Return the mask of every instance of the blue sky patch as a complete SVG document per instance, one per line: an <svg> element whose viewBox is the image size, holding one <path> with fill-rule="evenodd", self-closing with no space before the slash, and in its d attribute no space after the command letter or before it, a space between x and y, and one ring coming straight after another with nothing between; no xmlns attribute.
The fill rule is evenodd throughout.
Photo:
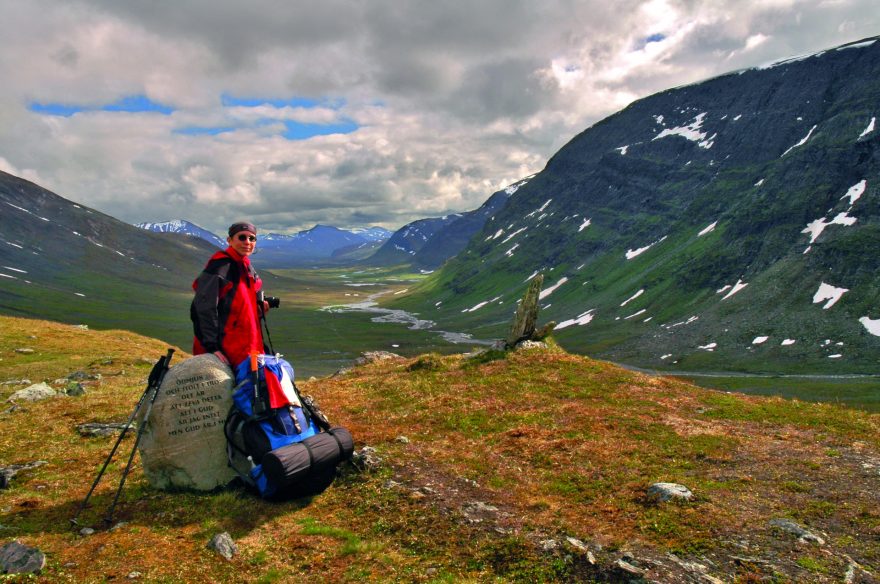
<svg viewBox="0 0 880 584"><path fill-rule="evenodd" d="M318 99L299 97L295 97L284 99L262 98L257 98L253 97L249 98L235 97L225 93L221 98L222 105L226 107L256 107L267 105L278 108L288 107L309 109L319 107L326 107L332 109L339 109L345 105L345 100L341 99L329 100L331 99Z"/></svg>
<svg viewBox="0 0 880 584"><path fill-rule="evenodd" d="M350 120L346 120L341 122L330 124L325 124L303 123L292 121L285 121L286 131L282 133L283 137L289 140L303 140L317 136L352 133L359 129L360 125Z"/></svg>
<svg viewBox="0 0 880 584"><path fill-rule="evenodd" d="M659 42L665 39L665 35L657 33L649 36L645 39L645 44L651 43L654 42Z"/></svg>
<svg viewBox="0 0 880 584"><path fill-rule="evenodd" d="M190 127L186 127L173 130L173 133L177 134L193 136L199 136L203 135L214 136L224 133L233 132L236 128L230 126L228 127L198 127L192 126Z"/></svg>
<svg viewBox="0 0 880 584"><path fill-rule="evenodd" d="M31 102L28 107L32 112L48 115L68 117L78 113L98 111L136 113L157 113L168 115L174 112L174 108L151 100L143 95L133 95L124 97L113 103L101 106L86 106L70 104Z"/></svg>

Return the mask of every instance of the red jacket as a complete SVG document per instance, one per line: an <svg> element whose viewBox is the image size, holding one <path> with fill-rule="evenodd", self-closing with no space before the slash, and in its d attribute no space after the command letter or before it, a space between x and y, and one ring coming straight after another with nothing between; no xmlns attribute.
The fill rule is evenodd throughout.
<svg viewBox="0 0 880 584"><path fill-rule="evenodd" d="M203 271L193 283L195 294L191 307L191 317L194 328L193 354L222 351L234 368L252 352L265 353L256 298L262 287L262 282L252 266L249 259L240 255L230 247L223 251L219 251L210 258Z"/></svg>

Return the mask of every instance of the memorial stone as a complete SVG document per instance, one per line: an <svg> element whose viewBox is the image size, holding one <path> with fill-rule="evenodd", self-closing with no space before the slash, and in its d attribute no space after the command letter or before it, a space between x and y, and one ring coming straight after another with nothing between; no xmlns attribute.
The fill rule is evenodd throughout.
<svg viewBox="0 0 880 584"><path fill-rule="evenodd" d="M232 402L233 377L231 369L212 354L204 354L189 359L170 368L164 379L145 427L139 448L145 474L153 487L162 489L182 488L206 491L228 484L236 475L227 465L226 442L223 427Z"/></svg>

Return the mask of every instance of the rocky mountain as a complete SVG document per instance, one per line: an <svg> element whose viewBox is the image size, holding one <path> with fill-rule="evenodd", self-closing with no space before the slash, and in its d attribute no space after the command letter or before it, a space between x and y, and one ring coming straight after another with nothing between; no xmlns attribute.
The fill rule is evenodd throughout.
<svg viewBox="0 0 880 584"><path fill-rule="evenodd" d="M410 223L397 230L376 252L367 259L366 263L373 265L391 265L401 263L414 263L414 257L429 241L435 234L462 217L462 214L452 214L441 217L421 219Z"/></svg>
<svg viewBox="0 0 880 584"><path fill-rule="evenodd" d="M146 231L84 206L76 204L24 179L0 171L0 245L4 250L0 270L0 312L8 315L47 318L75 324L85 324L101 328L122 328L154 335L185 346L191 336L188 308L192 280L216 248L202 240Z"/></svg>
<svg viewBox="0 0 880 584"><path fill-rule="evenodd" d="M227 246L225 239L220 237L209 231L197 225L186 220L177 219L163 222L152 223L148 222L135 224L135 226L149 231L163 233L177 233L200 238L213 244L219 248L225 249Z"/></svg>
<svg viewBox="0 0 880 584"><path fill-rule="evenodd" d="M289 267L319 260L331 259L338 250L364 245L372 245L391 233L383 228L373 227L356 232L319 224L310 229L290 235L271 233L260 237L256 253L253 257L255 265L266 267Z"/></svg>
<svg viewBox="0 0 880 584"><path fill-rule="evenodd" d="M257 253L254 257L255 264L265 267L286 267L328 258L346 257L347 252L363 248L373 250L392 235L392 231L379 227L357 228L345 230L332 226L316 225L313 228L289 235L275 233L261 234ZM198 237L219 247L226 249L226 240L188 221L179 219L157 223L140 223L135 225L148 231L176 233Z"/></svg>
<svg viewBox="0 0 880 584"><path fill-rule="evenodd" d="M480 337L500 337L530 277L545 274L542 319L558 321L556 336L565 347L640 366L671 370L876 372L880 363L880 223L880 42L874 37L818 53L732 73L644 98L582 132L565 146L486 223L464 251L396 305Z"/></svg>
<svg viewBox="0 0 880 584"><path fill-rule="evenodd" d="M412 260L415 265L424 269L434 269L440 266L447 260L456 255L467 246L471 238L481 230L486 221L503 207L511 195L528 182L527 178L493 194L486 202L477 209L462 214L455 220L442 227L429 238L419 250L413 255Z"/></svg>

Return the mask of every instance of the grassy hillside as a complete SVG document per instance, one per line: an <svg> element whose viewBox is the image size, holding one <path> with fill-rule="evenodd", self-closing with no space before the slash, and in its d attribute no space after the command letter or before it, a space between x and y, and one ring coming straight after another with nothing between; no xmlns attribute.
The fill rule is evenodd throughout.
<svg viewBox="0 0 880 584"><path fill-rule="evenodd" d="M633 578L626 570L642 570L648 580L666 582L839 582L850 569L856 582L868 582L880 569L880 416L827 405L744 396L701 389L682 382L630 372L557 349L519 351L498 359L429 355L366 365L341 376L300 384L303 390L316 396L333 421L351 429L358 449L369 444L384 461L374 472L346 471L326 493L313 499L269 504L237 490L205 494L159 492L150 488L136 467L126 487L116 528L84 537L69 530L68 523L114 439L80 437L74 427L84 422L124 421L141 392L151 361L165 352L166 344L123 331L86 331L67 325L0 317L0 382L13 379L52 380L78 370L102 373L102 380L88 384L86 396L57 398L0 412L0 466L44 459L48 464L16 475L2 497L0 544L16 539L45 551L49 563L37 582L93 582L125 579L135 571L143 582L282 582L308 579L329 582L549 582L554 581L619 582ZM653 503L646 496L647 487L658 480L687 485L695 495L689 503ZM205 547L210 537L228 530L241 552L228 563ZM784 517L822 537L823 544L801 542L768 522ZM100 489L81 523L98 522L115 485L110 481ZM20 387L0 384L0 401ZM18 348L34 348L33 355L14 352Z"/></svg>

